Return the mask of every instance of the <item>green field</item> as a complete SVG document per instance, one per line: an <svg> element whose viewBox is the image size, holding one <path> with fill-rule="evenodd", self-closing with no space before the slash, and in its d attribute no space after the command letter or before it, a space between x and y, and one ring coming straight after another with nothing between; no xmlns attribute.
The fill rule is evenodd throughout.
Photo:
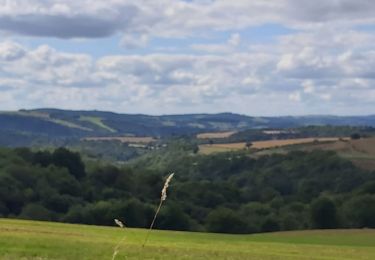
<svg viewBox="0 0 375 260"><path fill-rule="evenodd" d="M108 131L113 133L117 132L116 130L106 125L102 122L102 118L98 117L86 116L80 116L79 120L82 121L86 121L95 125Z"/></svg>
<svg viewBox="0 0 375 260"><path fill-rule="evenodd" d="M0 259L112 259L112 253L116 244L125 236L116 259L257 259L375 259L375 230L341 230L323 231L289 232L248 235L228 235L201 233L175 232L165 231L153 231L146 246L142 248L142 244L146 231L138 229L122 229L118 227L104 227L43 222L0 219Z"/></svg>

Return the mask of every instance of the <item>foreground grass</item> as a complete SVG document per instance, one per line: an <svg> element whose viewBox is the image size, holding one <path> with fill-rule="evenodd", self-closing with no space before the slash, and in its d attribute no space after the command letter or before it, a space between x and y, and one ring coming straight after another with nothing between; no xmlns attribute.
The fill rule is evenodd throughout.
<svg viewBox="0 0 375 260"><path fill-rule="evenodd" d="M375 259L375 230L347 230L288 232L250 235L226 235L199 233L156 231L151 234L150 239L145 248L141 247L146 231L138 229L126 229L81 225L73 225L57 223L0 219L0 259L111 259L114 246L126 234L126 238L116 259L245 259Z"/></svg>

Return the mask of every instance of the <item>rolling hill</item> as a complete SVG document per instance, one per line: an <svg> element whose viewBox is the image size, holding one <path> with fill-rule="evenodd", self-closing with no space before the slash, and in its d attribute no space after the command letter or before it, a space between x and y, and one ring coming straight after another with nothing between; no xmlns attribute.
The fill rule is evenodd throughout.
<svg viewBox="0 0 375 260"><path fill-rule="evenodd" d="M99 111L77 111L53 109L37 109L33 110L24 110L9 112L0 112L0 145L11 146L29 145L45 141L49 142L61 139L70 140L77 140L84 137L113 136L142 136L161 137L181 135L188 135L207 132L236 131L259 128L283 128L310 125L349 125L356 126L360 125L375 126L375 116L340 117L336 116L312 116L290 117L254 117L230 113L210 114L161 115L155 116L136 114L122 114Z"/></svg>

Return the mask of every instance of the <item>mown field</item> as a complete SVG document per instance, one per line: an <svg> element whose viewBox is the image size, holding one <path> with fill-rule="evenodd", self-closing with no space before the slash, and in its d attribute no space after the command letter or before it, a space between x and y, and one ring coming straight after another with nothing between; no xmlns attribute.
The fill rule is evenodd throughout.
<svg viewBox="0 0 375 260"><path fill-rule="evenodd" d="M215 132L201 133L197 135L197 138L200 139L216 139L227 138L237 132L235 131L229 131L225 132Z"/></svg>
<svg viewBox="0 0 375 260"><path fill-rule="evenodd" d="M256 157L258 156L275 153L284 154L294 150L308 151L319 150L335 151L338 155L351 161L358 167L367 170L375 170L375 137L363 138L356 140L349 140L349 138L341 138L341 139L333 137L334 138L305 138L280 140L258 141L252 142L251 149L258 149L252 155ZM246 143L222 143L224 144L201 145L199 146L201 154L210 154L220 152L227 152L231 151L242 150L246 148ZM314 142L316 140L319 142Z"/></svg>
<svg viewBox="0 0 375 260"><path fill-rule="evenodd" d="M276 140L256 141L252 142L251 149L267 149L292 145L314 143L315 141L322 142L334 142L340 139L336 137L328 137L326 138L298 138L292 139ZM199 146L200 153L205 154L209 154L217 152L224 152L240 150L246 148L246 143L241 142L239 143L234 143L212 144L205 144Z"/></svg>
<svg viewBox="0 0 375 260"><path fill-rule="evenodd" d="M113 250L117 243L125 236L116 259L252 259L375 259L375 230L342 230L287 232L250 235L231 235L162 231L153 231L145 248L141 247L146 231L138 229L122 229L118 227L104 227L43 222L0 219L0 259L112 259Z"/></svg>

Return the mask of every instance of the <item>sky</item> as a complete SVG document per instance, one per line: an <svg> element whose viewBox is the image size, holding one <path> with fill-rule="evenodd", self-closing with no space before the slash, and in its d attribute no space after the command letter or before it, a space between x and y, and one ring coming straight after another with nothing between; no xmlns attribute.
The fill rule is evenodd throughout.
<svg viewBox="0 0 375 260"><path fill-rule="evenodd" d="M362 115L375 114L375 0L143 0L0 0L0 110L32 109L41 107L81 110L102 110L123 113L166 114L230 112L258 116L303 115Z"/></svg>

